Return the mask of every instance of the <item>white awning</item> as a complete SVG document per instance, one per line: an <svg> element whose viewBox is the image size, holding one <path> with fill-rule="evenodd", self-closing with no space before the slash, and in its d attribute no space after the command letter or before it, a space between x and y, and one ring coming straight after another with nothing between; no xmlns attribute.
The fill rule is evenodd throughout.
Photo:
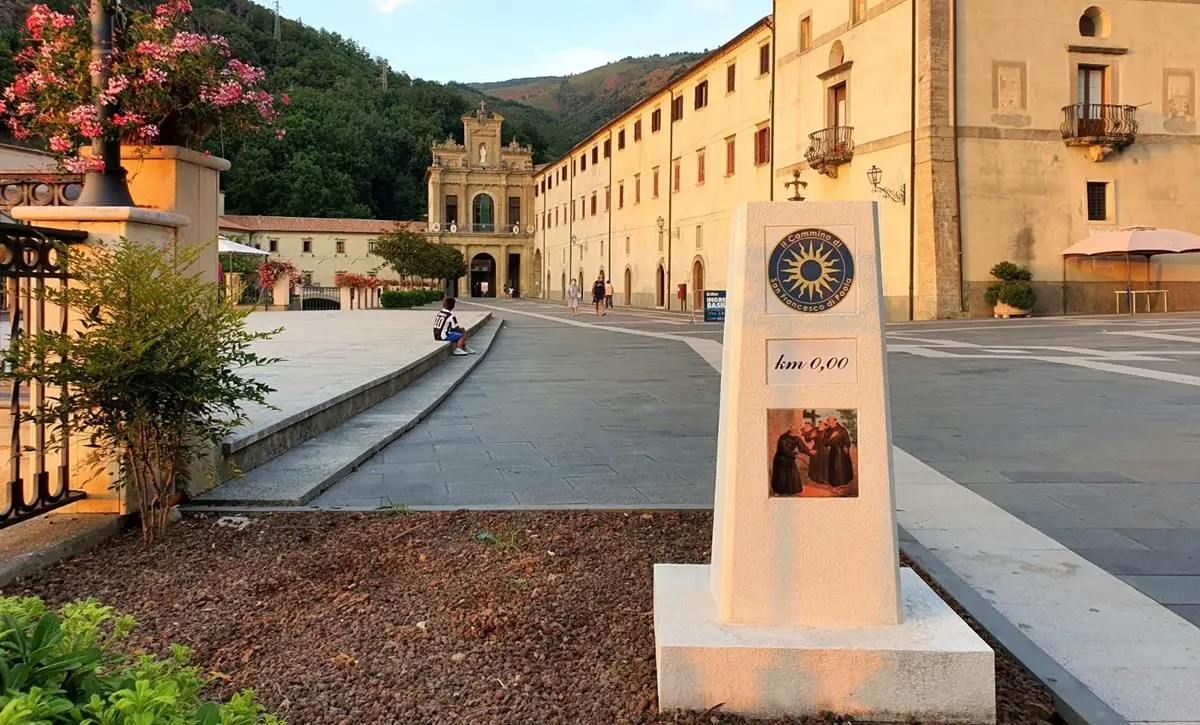
<svg viewBox="0 0 1200 725"><path fill-rule="evenodd" d="M265 256L269 256L270 252L254 248L234 241L224 237L219 237L219 253L232 253Z"/></svg>

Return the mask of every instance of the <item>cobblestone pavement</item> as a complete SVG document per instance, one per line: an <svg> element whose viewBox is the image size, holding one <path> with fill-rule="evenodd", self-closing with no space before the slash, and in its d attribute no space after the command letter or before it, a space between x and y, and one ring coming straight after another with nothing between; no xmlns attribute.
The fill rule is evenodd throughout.
<svg viewBox="0 0 1200 725"><path fill-rule="evenodd" d="M1200 314L1128 318L1086 318L908 324L889 326L889 363L894 437L898 446L1200 625L1200 423ZM584 311L575 319L559 304L524 301L489 301L506 325L488 359L430 418L316 501L322 507L576 505L609 506L712 505L719 376L685 340L721 341L720 325L692 325L686 315L620 310L602 318Z"/></svg>

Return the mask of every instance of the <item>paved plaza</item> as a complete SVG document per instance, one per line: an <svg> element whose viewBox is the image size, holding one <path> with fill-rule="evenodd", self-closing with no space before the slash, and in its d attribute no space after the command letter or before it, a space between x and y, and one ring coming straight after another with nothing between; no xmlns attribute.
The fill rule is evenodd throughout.
<svg viewBox="0 0 1200 725"><path fill-rule="evenodd" d="M894 443L920 460L981 495L1193 622L1200 625L1200 471L1195 452L1200 436L1193 413L1200 402L1200 315L1181 315L892 325L888 332ZM712 504L719 375L686 341L721 341L721 325L692 324L687 315L617 310L602 318L585 309L574 319L561 304L525 301L492 301L485 305L462 305L467 311L492 311L506 323L487 361L429 418L316 501L321 508L370 508L391 504L415 506L708 506Z"/></svg>
<svg viewBox="0 0 1200 725"><path fill-rule="evenodd" d="M898 522L1059 667L1132 722L1199 722L1200 696L1192 685L1200 674L1200 469L1194 464L1198 433L1193 412L1200 399L1200 314L1160 316L947 322L891 325L887 334ZM615 311L602 318L584 310L575 318L558 302L489 300L463 309L491 313L504 322L487 358L435 412L312 503L322 509L370 509L389 506L450 508L711 507L714 487L722 330L673 312Z"/></svg>

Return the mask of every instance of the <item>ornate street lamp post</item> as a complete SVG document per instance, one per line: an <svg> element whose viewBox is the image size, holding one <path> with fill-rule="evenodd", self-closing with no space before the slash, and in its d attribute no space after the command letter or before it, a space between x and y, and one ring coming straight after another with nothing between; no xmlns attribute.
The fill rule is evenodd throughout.
<svg viewBox="0 0 1200 725"><path fill-rule="evenodd" d="M120 137L106 134L93 140L92 156L104 162L104 171L87 170L81 195L76 204L80 206L135 206L126 182L126 172L121 163ZM107 5L108 0L91 0L90 11L92 30L92 89L99 122L104 125L116 111L113 105L104 103L101 98L101 91L107 87L110 75L108 62L113 52L113 15Z"/></svg>

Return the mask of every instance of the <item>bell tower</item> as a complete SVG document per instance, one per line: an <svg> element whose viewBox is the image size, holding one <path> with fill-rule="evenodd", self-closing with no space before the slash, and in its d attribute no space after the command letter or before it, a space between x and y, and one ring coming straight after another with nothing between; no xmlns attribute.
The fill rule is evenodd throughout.
<svg viewBox="0 0 1200 725"><path fill-rule="evenodd" d="M485 102L481 101L477 110L472 114L463 116L465 139L465 145L468 151L467 162L469 167L479 169L500 167L501 129L504 119L500 114L488 111Z"/></svg>

